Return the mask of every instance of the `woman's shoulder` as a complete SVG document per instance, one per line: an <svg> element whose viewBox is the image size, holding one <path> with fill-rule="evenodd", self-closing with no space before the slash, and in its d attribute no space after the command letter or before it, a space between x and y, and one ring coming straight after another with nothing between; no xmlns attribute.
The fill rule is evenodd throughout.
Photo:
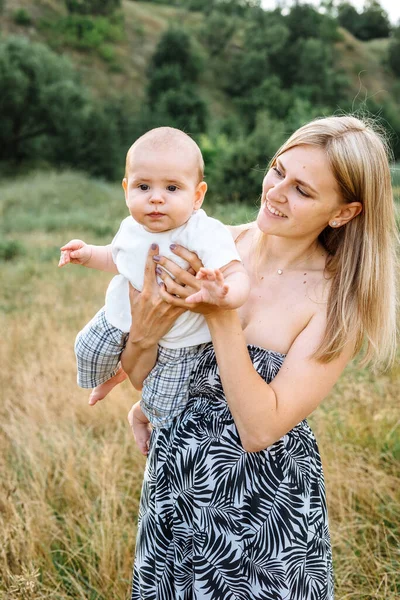
<svg viewBox="0 0 400 600"><path fill-rule="evenodd" d="M251 222L251 223L242 224L238 225L227 225L227 227L231 234L235 242L239 240L239 238L243 236L246 232L255 227L255 222Z"/></svg>

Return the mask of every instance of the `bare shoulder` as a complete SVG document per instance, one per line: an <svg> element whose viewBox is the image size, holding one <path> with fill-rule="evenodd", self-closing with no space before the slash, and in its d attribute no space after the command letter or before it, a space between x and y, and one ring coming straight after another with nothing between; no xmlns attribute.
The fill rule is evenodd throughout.
<svg viewBox="0 0 400 600"><path fill-rule="evenodd" d="M228 230L230 231L235 242L239 238L241 234L250 229L254 226L254 223L245 223L247 224L233 225L227 225Z"/></svg>

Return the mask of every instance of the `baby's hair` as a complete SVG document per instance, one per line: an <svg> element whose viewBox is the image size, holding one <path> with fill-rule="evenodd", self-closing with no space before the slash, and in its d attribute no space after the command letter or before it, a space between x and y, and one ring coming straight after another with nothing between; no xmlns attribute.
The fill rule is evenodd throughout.
<svg viewBox="0 0 400 600"><path fill-rule="evenodd" d="M141 150L164 150L167 152L172 149L184 150L185 153L193 158L193 162L197 171L197 179L196 184L200 183L204 177L204 160L200 149L196 142L187 134L178 129L170 127L158 127L147 132L137 139L129 149L126 158L125 173L125 177L128 178L131 162L133 150L140 146Z"/></svg>

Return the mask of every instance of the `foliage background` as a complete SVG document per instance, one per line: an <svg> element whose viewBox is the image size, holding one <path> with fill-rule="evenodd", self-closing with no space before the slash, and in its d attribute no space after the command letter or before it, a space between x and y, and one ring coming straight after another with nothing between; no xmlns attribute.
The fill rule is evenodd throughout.
<svg viewBox="0 0 400 600"><path fill-rule="evenodd" d="M155 2L62 0L2 1L0 47L0 330L4 332L1 346L0 465L0 599L5 600L85 598L99 600L128 598L143 461L133 444L125 416L136 396L131 387L123 383L103 404L89 409L85 392L76 387L73 343L76 332L101 305L109 276L73 267L57 271L58 247L73 236L108 244L126 211L120 186L126 150L138 135L154 125L169 124L181 127L198 139L206 159L207 211L227 223L251 221L256 214L260 186L267 161L288 133L314 116L352 111L375 116L388 133L395 159L399 159L400 104L399 28L385 24L385 16L372 1L350 23L369 22L369 35L346 29L340 10L334 7L325 13L300 5L286 13L261 11L256 0ZM392 599L399 597L399 472L400 444L398 410L400 371L398 364L389 374L375 375L352 364L311 419L324 459L336 573L336 596L341 599ZM393 163L393 180L396 199L400 194L400 167Z"/></svg>

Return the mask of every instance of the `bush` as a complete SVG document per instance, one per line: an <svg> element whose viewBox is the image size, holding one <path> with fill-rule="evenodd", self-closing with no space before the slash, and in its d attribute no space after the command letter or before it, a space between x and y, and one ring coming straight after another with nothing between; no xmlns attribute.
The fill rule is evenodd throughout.
<svg viewBox="0 0 400 600"><path fill-rule="evenodd" d="M20 242L13 240L0 240L0 261L10 261L19 256L25 254L25 248Z"/></svg>
<svg viewBox="0 0 400 600"><path fill-rule="evenodd" d="M65 3L69 12L84 15L92 14L95 15L107 15L112 14L115 10L121 6L121 0L65 0Z"/></svg>
<svg viewBox="0 0 400 600"><path fill-rule="evenodd" d="M42 21L41 27L51 33L52 38L51 42L57 45L64 44L75 48L84 49L100 49L105 42L116 42L122 39L124 34L121 19L118 18L96 17L84 15L74 14L54 21ZM100 55L103 50L99 50Z"/></svg>
<svg viewBox="0 0 400 600"><path fill-rule="evenodd" d="M14 22L19 25L25 26L29 26L32 22L32 20L29 14L25 9L21 8L21 9L16 10L13 15Z"/></svg>

